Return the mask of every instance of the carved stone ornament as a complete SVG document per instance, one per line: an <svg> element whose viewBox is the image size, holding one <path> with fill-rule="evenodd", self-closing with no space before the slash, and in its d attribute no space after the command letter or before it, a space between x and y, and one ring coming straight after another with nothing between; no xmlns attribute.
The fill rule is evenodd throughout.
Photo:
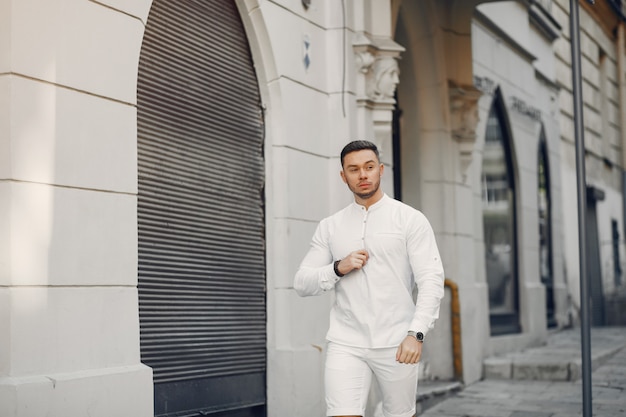
<svg viewBox="0 0 626 417"><path fill-rule="evenodd" d="M476 138L476 128L478 121L478 101L482 94L479 90L472 86L457 86L451 83L449 88L451 121L451 126L453 138L458 142L470 142L474 143Z"/></svg>
<svg viewBox="0 0 626 417"><path fill-rule="evenodd" d="M450 117L451 133L452 137L459 145L462 169L464 173L471 162L473 149L476 139L476 127L479 121L478 110L478 101L483 93L473 86L460 86L450 82L449 85Z"/></svg>
<svg viewBox="0 0 626 417"><path fill-rule="evenodd" d="M367 81L367 95L371 100L380 101L394 100L394 94L399 81L399 70L397 60L392 57L385 56L375 60L371 67L370 75Z"/></svg>
<svg viewBox="0 0 626 417"><path fill-rule="evenodd" d="M394 103L394 95L396 87L399 82L399 71L397 59L404 48L388 38L372 37L363 33L357 33L353 42L356 67L360 74L357 84L358 101L369 107L380 107L385 109Z"/></svg>

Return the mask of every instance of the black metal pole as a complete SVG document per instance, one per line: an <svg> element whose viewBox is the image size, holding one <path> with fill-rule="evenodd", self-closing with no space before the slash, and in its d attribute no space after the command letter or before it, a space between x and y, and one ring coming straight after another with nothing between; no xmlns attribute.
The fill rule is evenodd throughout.
<svg viewBox="0 0 626 417"><path fill-rule="evenodd" d="M580 47L579 5L577 0L570 0L570 29L574 116L577 183L578 207L579 253L580 297L581 325L582 384L583 406L583 417L592 417L591 355L590 332L589 286L587 269L586 248L586 188L585 157L582 88Z"/></svg>

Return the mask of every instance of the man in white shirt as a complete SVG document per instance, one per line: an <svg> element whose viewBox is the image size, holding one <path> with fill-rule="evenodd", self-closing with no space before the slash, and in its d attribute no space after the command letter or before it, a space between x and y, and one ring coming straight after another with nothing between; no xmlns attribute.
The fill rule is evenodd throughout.
<svg viewBox="0 0 626 417"><path fill-rule="evenodd" d="M379 185L385 167L380 162L377 147L369 141L354 141L345 146L341 153L341 177L354 195L354 203L320 222L313 237L311 245L295 276L294 287L300 296L311 296L335 289L335 301L331 309L325 372L327 415L339 417L363 417L372 376L376 377L382 396L384 417L410 417L415 415L415 407L418 367L424 339L438 317L440 301L443 296L444 272L432 228L422 213L384 194ZM413 302L412 291L416 284L418 289L417 302Z"/></svg>

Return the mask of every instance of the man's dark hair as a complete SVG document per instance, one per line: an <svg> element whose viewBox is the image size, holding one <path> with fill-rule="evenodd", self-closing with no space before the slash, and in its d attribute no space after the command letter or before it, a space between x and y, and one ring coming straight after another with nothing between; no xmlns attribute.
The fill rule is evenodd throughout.
<svg viewBox="0 0 626 417"><path fill-rule="evenodd" d="M373 143L368 141L362 140L356 140L358 141L353 141L349 143L345 146L341 152L341 162L342 168L344 164L344 160L346 155L352 152L363 150L372 150L375 154L377 159L380 160L379 153L377 146Z"/></svg>

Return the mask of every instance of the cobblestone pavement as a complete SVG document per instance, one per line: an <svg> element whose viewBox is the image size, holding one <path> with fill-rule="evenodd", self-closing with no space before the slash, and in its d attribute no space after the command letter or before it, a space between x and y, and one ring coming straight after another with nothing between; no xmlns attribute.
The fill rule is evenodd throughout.
<svg viewBox="0 0 626 417"><path fill-rule="evenodd" d="M423 417L563 417L582 416L582 384L580 378L574 381L525 380L513 379L489 379L477 382L466 387L458 393L420 414ZM594 417L605 417L626 416L626 328L592 329L592 354L594 371L592 375L592 405ZM573 349L581 338L575 334L577 330L555 336L556 344L563 348L562 352L568 352L570 362L580 366L580 350ZM563 363L563 355L557 355L554 350L555 343L549 342L545 347L532 349L525 355L516 354L517 359L524 358L528 364L528 358L541 357L541 361L544 365L547 352L552 351L556 363Z"/></svg>

